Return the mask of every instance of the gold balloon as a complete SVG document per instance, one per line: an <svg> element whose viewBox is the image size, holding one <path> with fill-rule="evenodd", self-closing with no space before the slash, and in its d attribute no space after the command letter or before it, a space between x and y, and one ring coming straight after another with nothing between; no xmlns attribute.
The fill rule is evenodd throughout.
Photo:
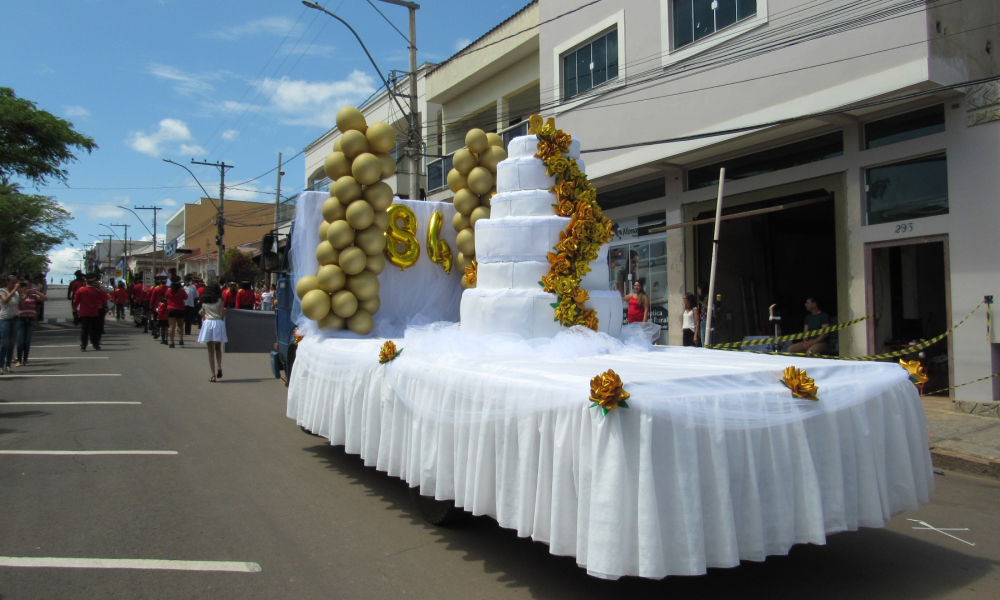
<svg viewBox="0 0 1000 600"><path fill-rule="evenodd" d="M354 333L361 335L368 335L373 330L374 324L372 316L368 311L359 308L353 316L347 319L347 328Z"/></svg>
<svg viewBox="0 0 1000 600"><path fill-rule="evenodd" d="M327 240L327 228L329 224L325 219L319 226L319 240Z"/></svg>
<svg viewBox="0 0 1000 600"><path fill-rule="evenodd" d="M357 311L358 302L353 293L348 290L342 290L333 294L331 301L332 309L333 313L339 317L347 319Z"/></svg>
<svg viewBox="0 0 1000 600"><path fill-rule="evenodd" d="M341 142L341 138L339 137L335 140L333 148L334 152L342 152Z"/></svg>
<svg viewBox="0 0 1000 600"><path fill-rule="evenodd" d="M478 160L468 149L464 148L454 153L453 158L453 166L461 175L468 175L469 172L478 165Z"/></svg>
<svg viewBox="0 0 1000 600"><path fill-rule="evenodd" d="M490 190L494 183L494 178L489 169L480 166L473 169L468 175L468 185L470 190L477 195L481 195L486 193ZM339 192L339 179L338 182L338 197L343 198Z"/></svg>
<svg viewBox="0 0 1000 600"><path fill-rule="evenodd" d="M461 214L466 216L470 215L474 209L480 205L480 198L466 187L455 194L453 202L457 211Z"/></svg>
<svg viewBox="0 0 1000 600"><path fill-rule="evenodd" d="M351 165L351 173L356 181L363 185L368 185L376 183L380 179L382 165L378 158L373 154L366 152L356 157Z"/></svg>
<svg viewBox="0 0 1000 600"><path fill-rule="evenodd" d="M329 241L323 239L317 247L316 254L317 259L320 265L336 264L339 259L339 255L340 251L333 246Z"/></svg>
<svg viewBox="0 0 1000 600"><path fill-rule="evenodd" d="M490 146L503 148L504 144L502 137L496 133L490 133L486 134Z"/></svg>
<svg viewBox="0 0 1000 600"><path fill-rule="evenodd" d="M457 211L453 218L453 226L456 231L460 231L467 228L471 227L469 216L463 215Z"/></svg>
<svg viewBox="0 0 1000 600"><path fill-rule="evenodd" d="M393 201L393 193L391 188L386 182L379 182L365 187L363 194L363 198L371 205L373 209L377 211L381 210L383 211L389 208Z"/></svg>
<svg viewBox="0 0 1000 600"><path fill-rule="evenodd" d="M478 155L490 146L488 137L481 129L475 128L468 131L465 138L466 145L469 150L477 155Z"/></svg>
<svg viewBox="0 0 1000 600"><path fill-rule="evenodd" d="M480 206L489 208L491 205L491 201L494 194L492 191L488 193L483 195L479 197Z"/></svg>
<svg viewBox="0 0 1000 600"><path fill-rule="evenodd" d="M333 152L327 156L324 162L324 169L327 177L334 181L343 176L351 174L351 163L343 152Z"/></svg>
<svg viewBox="0 0 1000 600"><path fill-rule="evenodd" d="M384 249L384 253L388 261L398 267L401 271L412 266L416 263L420 253L420 248L415 236L417 225L416 217L414 213L408 206L397 204L389 207L388 212L390 219L390 226L386 234L387 241Z"/></svg>
<svg viewBox="0 0 1000 600"><path fill-rule="evenodd" d="M296 295L301 300L304 296L307 293L314 290L319 289L319 285L318 278L315 276L308 275L299 279L299 280L296 284Z"/></svg>
<svg viewBox="0 0 1000 600"><path fill-rule="evenodd" d="M490 208L482 206L475 208L469 218L473 227L478 220L483 219L489 219L490 215Z"/></svg>
<svg viewBox="0 0 1000 600"><path fill-rule="evenodd" d="M306 293L301 300L301 305L302 313L308 318L315 321L321 320L328 315L331 309L331 300L329 294L320 289L316 289Z"/></svg>
<svg viewBox="0 0 1000 600"><path fill-rule="evenodd" d="M356 233L355 245L359 247L369 256L382 253L386 244L385 230L382 230L374 225L362 231Z"/></svg>
<svg viewBox="0 0 1000 600"><path fill-rule="evenodd" d="M473 258L475 255L475 237L473 229L465 229L457 233L456 242L457 246L462 254L469 258Z"/></svg>
<svg viewBox="0 0 1000 600"><path fill-rule="evenodd" d="M342 133L346 133L351 130L357 130L364 134L368 127L363 113L358 108L348 106L340 109L336 116L336 121L337 127Z"/></svg>
<svg viewBox="0 0 1000 600"><path fill-rule="evenodd" d="M382 210L380 211L374 211L373 225L383 231L387 230L389 226L390 222L387 211Z"/></svg>
<svg viewBox="0 0 1000 600"><path fill-rule="evenodd" d="M383 254L380 252L378 253L367 256L366 265L365 269L377 275L382 273L386 264L386 260Z"/></svg>
<svg viewBox="0 0 1000 600"><path fill-rule="evenodd" d="M362 193L362 189L353 176L348 175L338 179L333 185L336 191L335 195L338 198L342 205L346 205L361 197Z"/></svg>
<svg viewBox="0 0 1000 600"><path fill-rule="evenodd" d="M356 246L352 246L342 250L339 261L340 267L346 275L352 276L360 273L365 270L367 257L362 249Z"/></svg>
<svg viewBox="0 0 1000 600"><path fill-rule="evenodd" d="M335 331L344 329L346 325L346 320L338 316L331 311L326 317L325 317L317 322L319 328Z"/></svg>
<svg viewBox="0 0 1000 600"><path fill-rule="evenodd" d="M377 297L380 286L379 281L376 275L369 271L364 271L348 278L346 288L354 294L358 301L370 300L372 298Z"/></svg>
<svg viewBox="0 0 1000 600"><path fill-rule="evenodd" d="M440 238L441 230L444 218L443 213L434 210L428 223L427 240L428 255L433 262L440 265L445 270L446 274L450 274L453 260L452 251L446 240Z"/></svg>
<svg viewBox="0 0 1000 600"><path fill-rule="evenodd" d="M346 282L346 276L344 271L338 265L325 265L320 267L317 273L317 277L319 284L319 289L331 294L343 288Z"/></svg>
<svg viewBox="0 0 1000 600"><path fill-rule="evenodd" d="M495 174L497 170L497 165L503 160L507 158L507 152L501 147L491 146L480 155L480 165L488 169L493 174Z"/></svg>
<svg viewBox="0 0 1000 600"><path fill-rule="evenodd" d="M332 223L336 221L344 219L345 215L344 207L336 196L330 196L323 204L321 209L324 219L327 223Z"/></svg>
<svg viewBox="0 0 1000 600"><path fill-rule="evenodd" d="M372 225L374 218L374 211L372 207L368 202L359 199L353 202L347 207L346 214L347 223L356 230L362 230L367 228Z"/></svg>
<svg viewBox="0 0 1000 600"><path fill-rule="evenodd" d="M452 192L457 192L461 189L467 187L467 177L461 173L456 169L452 168L447 175L447 185Z"/></svg>
<svg viewBox="0 0 1000 600"><path fill-rule="evenodd" d="M391 126L384 122L379 121L374 123L369 126L366 132L366 136L371 152L388 153L396 146L396 132Z"/></svg>
<svg viewBox="0 0 1000 600"><path fill-rule="evenodd" d="M377 295L375 297L365 301L359 302L359 311L363 310L373 315L379 311L381 303L380 299Z"/></svg>
<svg viewBox="0 0 1000 600"><path fill-rule="evenodd" d="M389 153L376 153L375 155L379 158L381 165L381 179L386 179L396 173L396 160Z"/></svg>
<svg viewBox="0 0 1000 600"><path fill-rule="evenodd" d="M327 238L330 244L337 250L341 250L349 246L354 242L355 236L355 230L345 221L341 220L330 224L327 231Z"/></svg>
<svg viewBox="0 0 1000 600"><path fill-rule="evenodd" d="M471 264L472 258L466 256L460 252L457 256L455 260L455 266L458 270L458 272L464 274L466 267Z"/></svg>
<svg viewBox="0 0 1000 600"><path fill-rule="evenodd" d="M368 144L365 136L361 131L352 130L344 133L341 137L341 144L342 150L348 160L353 160L359 155L368 151Z"/></svg>

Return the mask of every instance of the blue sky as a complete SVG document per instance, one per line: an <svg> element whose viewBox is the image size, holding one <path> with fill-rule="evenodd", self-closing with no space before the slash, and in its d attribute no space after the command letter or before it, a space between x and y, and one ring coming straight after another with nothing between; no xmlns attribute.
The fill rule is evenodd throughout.
<svg viewBox="0 0 1000 600"><path fill-rule="evenodd" d="M54 0L44 2L4 1L4 35L0 37L0 84L48 111L72 122L77 130L94 138L101 148L69 165L69 189L55 182L37 192L55 197L75 216L70 228L79 239L50 253L52 278L65 278L79 266L80 249L110 230L100 224L128 223L130 238L150 237L136 217L116 206L161 206L159 234L163 233L163 221L179 207L203 195L185 171L162 161L165 157L189 166L209 191L218 190L218 170L190 165L189 159L237 165L227 173L227 185L250 179L275 167L279 151L287 160L334 125L334 115L341 106L361 103L378 87L378 77L350 32L335 20L294 0ZM528 2L429 1L417 13L418 62L440 62L520 9ZM366 0L317 0L353 25L384 72L408 68L407 43ZM226 192L235 199L274 202L274 173ZM299 156L284 167L282 196L304 187L303 158ZM407 32L406 9L372 0L401 31ZM149 210L144 213L146 227L152 228Z"/></svg>

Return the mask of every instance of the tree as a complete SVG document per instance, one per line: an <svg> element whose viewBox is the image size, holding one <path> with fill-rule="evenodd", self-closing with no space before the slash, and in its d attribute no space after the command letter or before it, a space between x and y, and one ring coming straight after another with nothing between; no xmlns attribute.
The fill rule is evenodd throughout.
<svg viewBox="0 0 1000 600"><path fill-rule="evenodd" d="M48 263L47 253L54 247L76 237L66 228L72 216L49 196L23 194L17 185L0 184L0 272L17 273L30 275L46 273Z"/></svg>
<svg viewBox="0 0 1000 600"><path fill-rule="evenodd" d="M257 280L259 269L254 263L250 254L243 252L236 248L229 248L223 254L222 260L224 273L229 281Z"/></svg>

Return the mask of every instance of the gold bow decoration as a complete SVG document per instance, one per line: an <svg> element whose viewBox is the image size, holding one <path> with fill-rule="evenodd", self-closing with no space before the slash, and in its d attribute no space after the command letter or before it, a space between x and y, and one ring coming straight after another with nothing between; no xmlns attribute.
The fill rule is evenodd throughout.
<svg viewBox="0 0 1000 600"><path fill-rule="evenodd" d="M620 407L630 408L626 401L631 395L623 389L623 384L617 373L610 369L604 373L596 376L591 380L591 393L589 398L593 403L590 408L601 406L602 415L606 416L609 411Z"/></svg>
<svg viewBox="0 0 1000 600"><path fill-rule="evenodd" d="M918 389L922 391L923 385L927 382L929 378L920 362L916 360L910 361L900 360L899 362L900 366L906 370L909 375L910 381L916 385Z"/></svg>
<svg viewBox="0 0 1000 600"><path fill-rule="evenodd" d="M401 348L397 350L396 345L391 340L387 340L383 345L379 353L379 364L385 364L393 360L401 354L402 350Z"/></svg>
<svg viewBox="0 0 1000 600"><path fill-rule="evenodd" d="M463 287L467 289L476 287L477 282L478 264L474 259L470 264L466 266L462 280Z"/></svg>
<svg viewBox="0 0 1000 600"><path fill-rule="evenodd" d="M794 397L814 401L818 401L816 395L818 392L818 388L815 384L814 379L807 376L806 370L800 370L790 366L785 369L781 380L784 385L789 388Z"/></svg>

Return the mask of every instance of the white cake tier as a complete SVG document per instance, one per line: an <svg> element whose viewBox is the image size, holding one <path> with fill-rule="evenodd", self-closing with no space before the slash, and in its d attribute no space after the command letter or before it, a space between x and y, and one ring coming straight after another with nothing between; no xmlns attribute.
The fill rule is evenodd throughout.
<svg viewBox="0 0 1000 600"><path fill-rule="evenodd" d="M516 137L509 142L507 152L509 158L514 158L533 157L537 152L538 139L536 135L533 134L529 135ZM563 155L572 158L580 158L580 141L573 137L568 152Z"/></svg>
<svg viewBox="0 0 1000 600"><path fill-rule="evenodd" d="M489 262L479 264L477 276L477 288L484 289L520 289L537 290L541 289L540 280L550 272L550 264L543 256L536 260ZM602 256L595 260L590 265L591 271L581 279L581 287L585 289L607 290L609 286L609 271L607 263L605 249Z"/></svg>
<svg viewBox="0 0 1000 600"><path fill-rule="evenodd" d="M497 175L496 182L498 192L509 192L527 190L541 190L550 191L555 185L555 177L546 174L546 168L544 162L540 159L528 157L508 158L500 162L497 167ZM585 163L578 159L577 163L581 172L585 172Z"/></svg>
<svg viewBox="0 0 1000 600"><path fill-rule="evenodd" d="M571 219L552 215L547 217L510 217L481 219L475 223L475 240L476 258L479 263L491 262L527 260L543 260L559 241L559 233L565 229Z"/></svg>
<svg viewBox="0 0 1000 600"><path fill-rule="evenodd" d="M482 289L478 287L464 291L461 306L461 329L475 335L488 334L515 334L527 339L550 338L567 328L555 320L553 304L557 296L542 291ZM586 307L597 310L600 331L616 338L620 334L622 321L622 300L617 291L591 291Z"/></svg>
<svg viewBox="0 0 1000 600"><path fill-rule="evenodd" d="M510 192L497 192L490 201L491 213L491 218L494 219L511 216L527 217L532 216L555 216L554 206L557 202L557 196L550 191L540 190L525 190Z"/></svg>

